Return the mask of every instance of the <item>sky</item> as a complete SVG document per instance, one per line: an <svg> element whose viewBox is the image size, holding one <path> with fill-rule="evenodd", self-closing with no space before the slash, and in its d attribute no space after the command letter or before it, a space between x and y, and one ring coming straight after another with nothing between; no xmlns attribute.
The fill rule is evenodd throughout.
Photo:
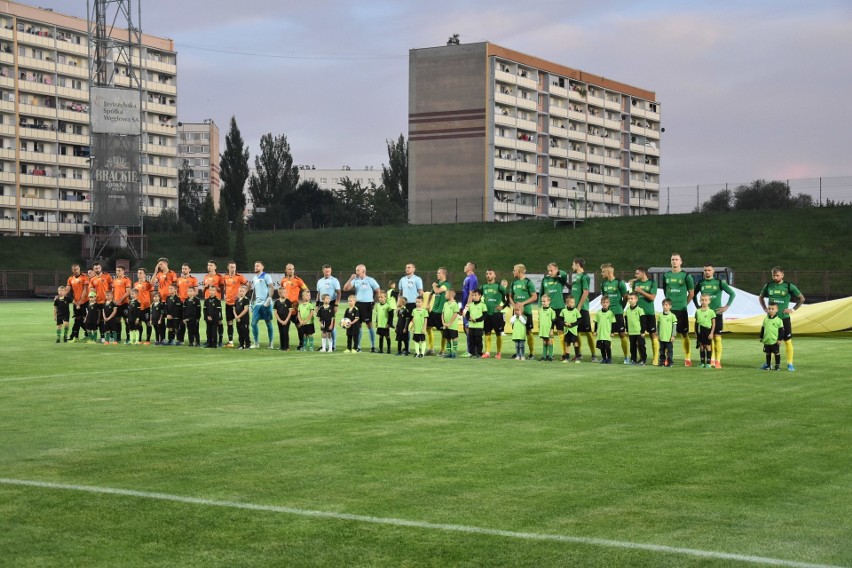
<svg viewBox="0 0 852 568"><path fill-rule="evenodd" d="M143 32L173 39L178 53L178 119L189 123L211 118L220 126L222 149L230 119L234 115L254 161L262 134L286 134L296 164L312 164L319 168L380 166L387 161L386 141L407 133L408 50L442 45L456 32L463 43L489 42L655 92L661 107L661 187L852 174L852 0L679 1L559 0L516 1L384 0L295 2L291 0L141 0ZM40 6L86 18L86 0L41 0Z"/></svg>

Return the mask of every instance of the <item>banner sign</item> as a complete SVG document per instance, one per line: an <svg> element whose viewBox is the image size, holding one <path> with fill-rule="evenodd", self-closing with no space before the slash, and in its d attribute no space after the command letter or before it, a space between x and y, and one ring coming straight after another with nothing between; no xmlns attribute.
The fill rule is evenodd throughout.
<svg viewBox="0 0 852 568"><path fill-rule="evenodd" d="M98 87L91 87L91 108L92 132L97 133L132 135L139 135L141 131L141 105L138 91L125 89Z"/></svg>
<svg viewBox="0 0 852 568"><path fill-rule="evenodd" d="M107 134L93 134L92 158L93 163L92 178L92 224L106 226L141 226L141 191L140 136L115 136Z"/></svg>

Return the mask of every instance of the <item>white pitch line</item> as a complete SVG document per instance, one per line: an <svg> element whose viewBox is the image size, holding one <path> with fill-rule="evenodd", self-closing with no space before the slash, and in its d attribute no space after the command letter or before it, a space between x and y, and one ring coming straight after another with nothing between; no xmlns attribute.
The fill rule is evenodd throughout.
<svg viewBox="0 0 852 568"><path fill-rule="evenodd" d="M770 566L778 566L790 568L844 568L839 566L801 562L774 558L661 545L585 537L512 531L463 525L435 523L403 519L311 510L288 507L208 499L152 492L115 488L56 483L31 480L0 478L0 484L123 496L208 506L267 512L281 513L305 517L339 520L413 528L482 535L534 541L551 541L611 548L630 549L711 559L728 560Z"/></svg>

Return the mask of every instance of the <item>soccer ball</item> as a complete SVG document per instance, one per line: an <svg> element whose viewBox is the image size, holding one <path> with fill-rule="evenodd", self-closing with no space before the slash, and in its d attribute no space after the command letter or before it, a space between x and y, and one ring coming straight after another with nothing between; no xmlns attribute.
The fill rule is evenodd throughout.
<svg viewBox="0 0 852 568"><path fill-rule="evenodd" d="M350 327L352 322L351 321L349 318L343 318L341 321L341 326L344 328L348 328Z"/></svg>

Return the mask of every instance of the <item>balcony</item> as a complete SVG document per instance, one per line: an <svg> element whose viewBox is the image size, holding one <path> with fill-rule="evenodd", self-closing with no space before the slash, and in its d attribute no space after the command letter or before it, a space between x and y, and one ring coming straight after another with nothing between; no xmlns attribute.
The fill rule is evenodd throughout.
<svg viewBox="0 0 852 568"><path fill-rule="evenodd" d="M586 140L586 135L583 131L568 129L567 134L568 138L573 140L584 141Z"/></svg>
<svg viewBox="0 0 852 568"><path fill-rule="evenodd" d="M151 71L162 72L167 74L176 75L177 71L176 65L172 63L168 63L155 60L156 59L147 58L144 63L145 69ZM134 57L134 61L139 58Z"/></svg>
<svg viewBox="0 0 852 568"><path fill-rule="evenodd" d="M12 184L16 183L16 174L13 172L0 171L0 182L3 182Z"/></svg>
<svg viewBox="0 0 852 568"><path fill-rule="evenodd" d="M523 205L496 200L493 202L494 212L522 214L529 215L535 215L535 207L531 205Z"/></svg>
<svg viewBox="0 0 852 568"><path fill-rule="evenodd" d="M56 159L56 155L55 152L47 152L25 151L20 151L20 160L23 162L31 162L39 164L45 163L46 164L54 163Z"/></svg>
<svg viewBox="0 0 852 568"><path fill-rule="evenodd" d="M568 92L569 100L571 100L579 102L585 102L586 98L577 91L573 89L569 89Z"/></svg>
<svg viewBox="0 0 852 568"><path fill-rule="evenodd" d="M582 151L570 150L568 152L568 157L574 160L581 161L586 161L586 153Z"/></svg>
<svg viewBox="0 0 852 568"><path fill-rule="evenodd" d="M17 33L17 42L31 45L35 45L43 47L53 48L55 43L53 36L42 35L38 35L30 33Z"/></svg>
<svg viewBox="0 0 852 568"><path fill-rule="evenodd" d="M0 205L10 207L16 207L16 200L17 200L16 196L9 196L3 195L5 196L0 196Z"/></svg>
<svg viewBox="0 0 852 568"><path fill-rule="evenodd" d="M523 119L519 118L516 119L518 128L521 129L532 132L535 132L537 129L537 123L532 120Z"/></svg>
<svg viewBox="0 0 852 568"><path fill-rule="evenodd" d="M533 153L537 153L537 148L535 142L531 141L518 140L516 144L516 148L520 150L524 150Z"/></svg>
<svg viewBox="0 0 852 568"><path fill-rule="evenodd" d="M88 102L89 98L89 94L88 91L66 87L56 86L56 94L61 97L65 98L72 99L82 102Z"/></svg>
<svg viewBox="0 0 852 568"><path fill-rule="evenodd" d="M27 69L31 69L53 73L56 66L56 62L28 57L19 57L18 60L19 71L22 66Z"/></svg>
<svg viewBox="0 0 852 568"><path fill-rule="evenodd" d="M0 124L0 134L15 137L16 133L15 127L11 124ZM2 109L2 106L0 106L0 109Z"/></svg>
<svg viewBox="0 0 852 568"><path fill-rule="evenodd" d="M57 51L79 55L86 57L88 57L88 46L84 37L80 44L67 41L57 41L55 44Z"/></svg>
<svg viewBox="0 0 852 568"><path fill-rule="evenodd" d="M602 97L589 93L587 96L587 102L592 105L602 107L605 105L605 101Z"/></svg>
<svg viewBox="0 0 852 568"><path fill-rule="evenodd" d="M147 112L172 116L176 116L177 112L177 107L174 105L167 105L154 102L146 101L143 104L143 110Z"/></svg>
<svg viewBox="0 0 852 568"><path fill-rule="evenodd" d="M143 152L145 153L158 155L175 156L177 155L177 148L173 146L167 146L151 144L143 144Z"/></svg>
<svg viewBox="0 0 852 568"><path fill-rule="evenodd" d="M86 66L82 64L78 65L57 63L56 68L57 73L60 74L82 79L88 79L88 71Z"/></svg>
<svg viewBox="0 0 852 568"><path fill-rule="evenodd" d="M517 119L509 115L505 115L500 112L496 112L494 120L496 125L514 127L517 125Z"/></svg>
<svg viewBox="0 0 852 568"><path fill-rule="evenodd" d="M629 130L631 134L640 135L645 135L645 128L640 125L636 124L631 124Z"/></svg>
<svg viewBox="0 0 852 568"><path fill-rule="evenodd" d="M0 149L0 159L15 160L15 150L11 149Z"/></svg>
<svg viewBox="0 0 852 568"><path fill-rule="evenodd" d="M528 99L521 97L516 97L516 107L521 108L528 110L533 110L533 111L537 110L537 102L532 99Z"/></svg>
<svg viewBox="0 0 852 568"><path fill-rule="evenodd" d="M568 172L567 168L556 167L551 165L549 168L549 175L553 177L568 177Z"/></svg>
<svg viewBox="0 0 852 568"><path fill-rule="evenodd" d="M524 87L528 89L533 91L537 90L538 85L535 79L528 77L523 77L519 75L517 77L517 82L518 86ZM529 73L530 75L534 75L534 73Z"/></svg>
<svg viewBox="0 0 852 568"><path fill-rule="evenodd" d="M58 209L64 212L69 212L86 213L91 211L91 201L58 200Z"/></svg>
<svg viewBox="0 0 852 568"><path fill-rule="evenodd" d="M516 148L517 142L515 139L501 136L495 136L494 139L495 146L506 148Z"/></svg>
<svg viewBox="0 0 852 568"><path fill-rule="evenodd" d="M620 186L621 185L621 181L620 177L616 176L614 176L604 175L604 183L608 185Z"/></svg>
<svg viewBox="0 0 852 568"><path fill-rule="evenodd" d="M65 177L59 176L57 180L59 187L63 189L82 189L86 190L90 189L90 179L86 178L86 179L81 178Z"/></svg>
<svg viewBox="0 0 852 568"><path fill-rule="evenodd" d="M176 85L169 84L156 81L149 81L145 80L142 84L144 90L152 92L157 92L173 96L177 94L177 89Z"/></svg>
<svg viewBox="0 0 852 568"><path fill-rule="evenodd" d="M513 94L509 94L502 92L495 92L495 102L510 106L511 107L517 107L517 98Z"/></svg>
<svg viewBox="0 0 852 568"><path fill-rule="evenodd" d="M0 230L5 231L17 231L17 219L0 219Z"/></svg>
<svg viewBox="0 0 852 568"><path fill-rule="evenodd" d="M494 167L497 168L507 170L515 170L516 164L514 160L502 158L494 158Z"/></svg>
<svg viewBox="0 0 852 568"><path fill-rule="evenodd" d="M644 181L631 178L629 181L629 187L632 189L645 189L645 183Z"/></svg>
<svg viewBox="0 0 852 568"><path fill-rule="evenodd" d="M604 139L603 137L591 134L588 134L586 138L589 144L602 146L604 143Z"/></svg>
<svg viewBox="0 0 852 568"><path fill-rule="evenodd" d="M645 163L645 167L644 171L649 173L658 174L660 173L660 169L658 165L646 164Z"/></svg>
<svg viewBox="0 0 852 568"><path fill-rule="evenodd" d="M0 38L4 39L13 40L13 30L11 29L7 29L4 27L0 27Z"/></svg>
<svg viewBox="0 0 852 568"><path fill-rule="evenodd" d="M658 122L660 121L660 115L658 112L654 112L649 110L645 112L645 117L650 120L652 120Z"/></svg>
<svg viewBox="0 0 852 568"><path fill-rule="evenodd" d="M50 107L25 104L19 104L19 113L26 115L52 119L56 117L56 108Z"/></svg>
<svg viewBox="0 0 852 568"><path fill-rule="evenodd" d="M569 218L573 218L575 209L570 209L566 207L554 207L552 206L548 208L548 213L550 217Z"/></svg>
<svg viewBox="0 0 852 568"><path fill-rule="evenodd" d="M603 143L604 146L610 148L620 148L621 144L620 139L616 137L605 137Z"/></svg>
<svg viewBox="0 0 852 568"><path fill-rule="evenodd" d="M548 152L550 156L558 157L562 157L564 158L569 156L569 152L566 148L556 147L550 147Z"/></svg>
<svg viewBox="0 0 852 568"><path fill-rule="evenodd" d="M568 110L564 107L556 106L551 104L549 108L549 113L553 116L564 118L568 118Z"/></svg>
<svg viewBox="0 0 852 568"><path fill-rule="evenodd" d="M548 190L548 196L556 198L568 198L568 190L564 188L556 187L549 187Z"/></svg>
<svg viewBox="0 0 852 568"><path fill-rule="evenodd" d="M19 181L20 185L56 188L56 178L52 176L41 175L19 174Z"/></svg>
<svg viewBox="0 0 852 568"><path fill-rule="evenodd" d="M537 169L536 163L532 162L514 161L515 169L518 171L529 173L536 173Z"/></svg>
<svg viewBox="0 0 852 568"><path fill-rule="evenodd" d="M619 111L621 110L621 103L617 101L612 101L608 99L606 99L604 105L604 107L610 110Z"/></svg>
<svg viewBox="0 0 852 568"><path fill-rule="evenodd" d="M86 111L77 111L58 109L55 116L64 121L88 124L89 122L89 113Z"/></svg>
<svg viewBox="0 0 852 568"><path fill-rule="evenodd" d="M52 199L35 198L27 197L22 197L20 200L20 208L33 208L45 210L50 209L56 209L56 200Z"/></svg>
<svg viewBox="0 0 852 568"><path fill-rule="evenodd" d="M604 164L608 166L619 168L621 164L620 159L616 158L606 157L606 155L603 159L603 164Z"/></svg>
<svg viewBox="0 0 852 568"><path fill-rule="evenodd" d="M58 164L66 166L73 166L81 168L88 169L89 167L89 158L84 156L62 155L58 155L57 160Z"/></svg>
<svg viewBox="0 0 852 568"><path fill-rule="evenodd" d="M498 179L494 179L494 189L497 190L513 192L515 191L515 185L516 185L514 181L510 181Z"/></svg>
<svg viewBox="0 0 852 568"><path fill-rule="evenodd" d="M496 69L494 75L496 81L503 83L515 85L517 84L517 77L515 74Z"/></svg>
<svg viewBox="0 0 852 568"><path fill-rule="evenodd" d="M40 129L28 127L21 127L19 130L21 139L51 141L55 140L55 131L48 129Z"/></svg>
<svg viewBox="0 0 852 568"><path fill-rule="evenodd" d="M567 178L581 181L585 180L585 173L577 169L567 169Z"/></svg>
<svg viewBox="0 0 852 568"><path fill-rule="evenodd" d="M166 187L146 185L142 187L144 195L149 196L162 197L173 198L177 198L178 193L176 187Z"/></svg>
<svg viewBox="0 0 852 568"><path fill-rule="evenodd" d="M176 130L175 126L170 125L166 125L157 123L147 122L143 123L145 128L144 131L148 133L163 134L170 136L176 136Z"/></svg>
<svg viewBox="0 0 852 568"><path fill-rule="evenodd" d="M621 130L621 120L616 120L604 118L604 126L609 129L618 131Z"/></svg>
<svg viewBox="0 0 852 568"><path fill-rule="evenodd" d="M536 184L532 183L527 183L517 182L515 185L515 191L522 193L531 194L537 194L537 188Z"/></svg>
<svg viewBox="0 0 852 568"><path fill-rule="evenodd" d="M651 128L647 128L646 127L645 132L646 137L656 140L659 140L660 136L660 135L659 131Z"/></svg>
<svg viewBox="0 0 852 568"><path fill-rule="evenodd" d="M586 114L582 112L574 111L576 110L568 110L568 115L569 119L582 123L586 122Z"/></svg>
<svg viewBox="0 0 852 568"><path fill-rule="evenodd" d="M59 131L61 132L57 132L57 138L60 142L72 144L83 145L88 146L90 142L90 139L88 135L82 135L63 132Z"/></svg>
<svg viewBox="0 0 852 568"><path fill-rule="evenodd" d="M557 85L551 84L548 92L553 96L559 97L564 99L568 99L568 90L565 88Z"/></svg>
<svg viewBox="0 0 852 568"><path fill-rule="evenodd" d="M549 134L554 137L565 138L569 137L569 131L564 127L557 126L551 124L549 127Z"/></svg>
<svg viewBox="0 0 852 568"><path fill-rule="evenodd" d="M587 172L586 177L587 181L591 182L602 183L603 183L604 179L603 175L599 174L595 174L590 172Z"/></svg>
<svg viewBox="0 0 852 568"><path fill-rule="evenodd" d="M604 125L604 121L603 117L589 114L588 116L587 114L587 121L588 123L593 125L602 126Z"/></svg>

